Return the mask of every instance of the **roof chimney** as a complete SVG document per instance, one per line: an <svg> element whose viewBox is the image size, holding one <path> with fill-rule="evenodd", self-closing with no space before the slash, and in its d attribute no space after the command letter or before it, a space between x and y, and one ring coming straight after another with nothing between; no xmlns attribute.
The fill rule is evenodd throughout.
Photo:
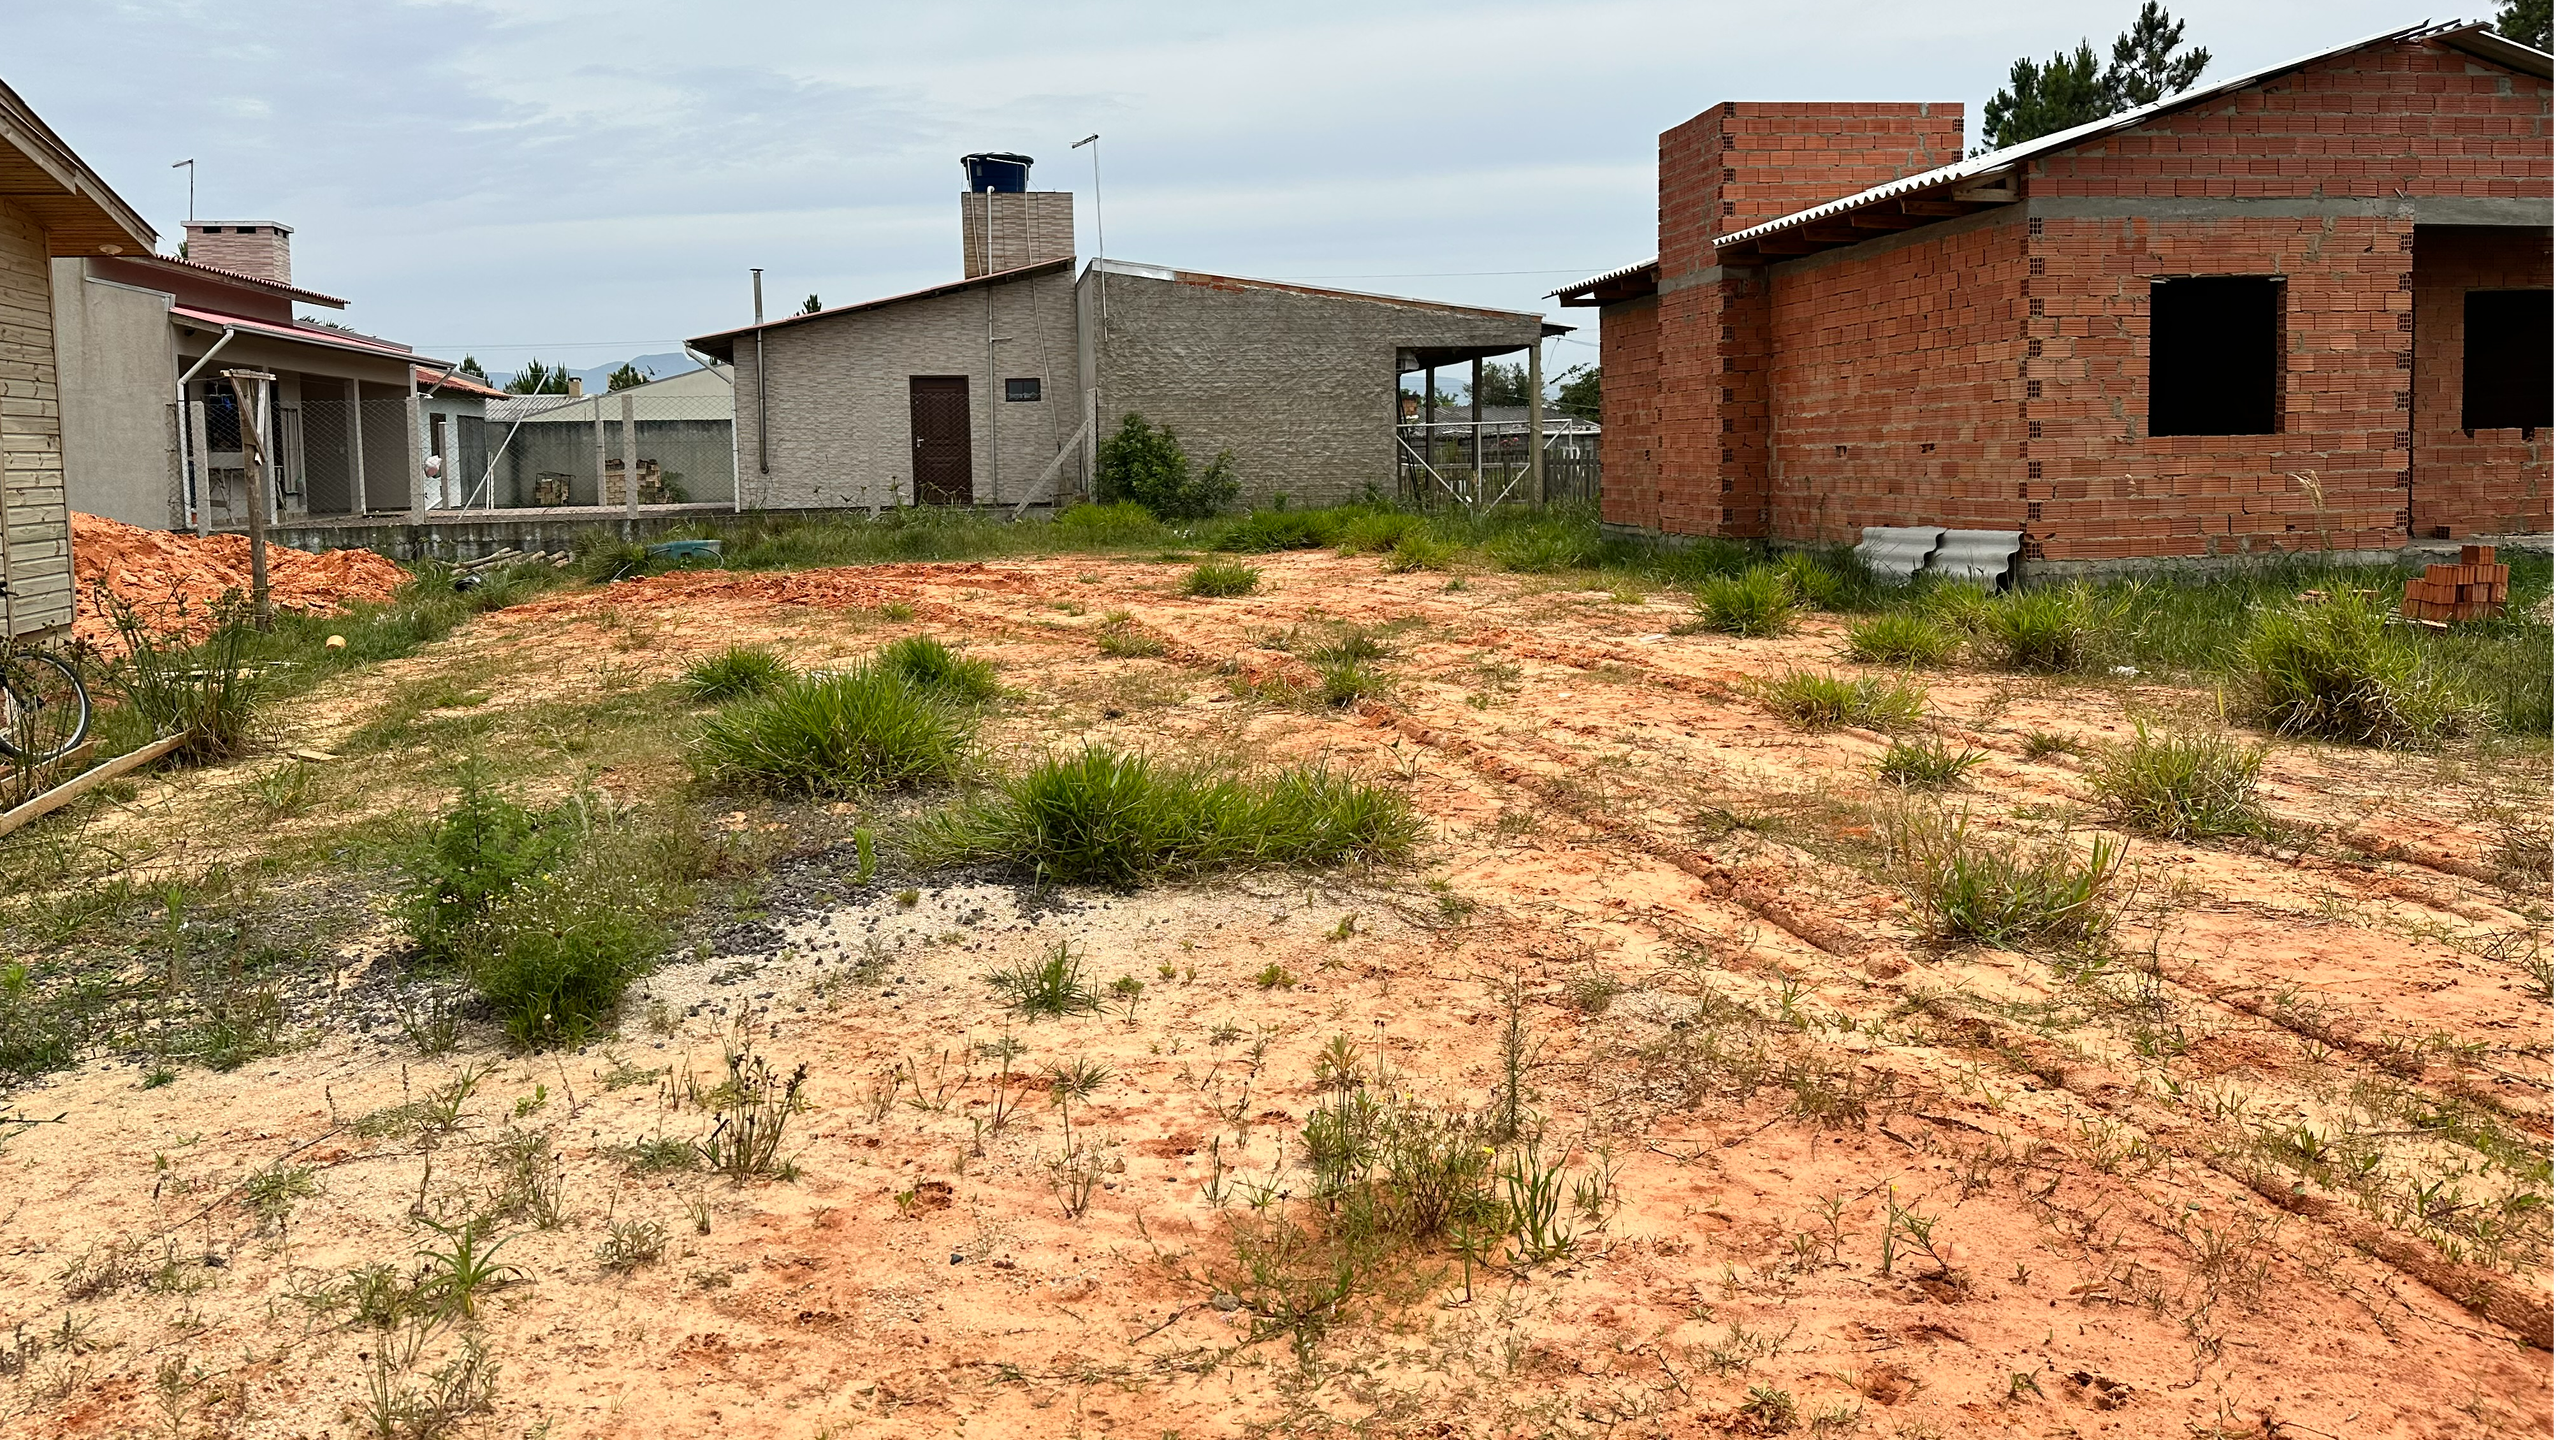
<svg viewBox="0 0 2560 1440"><path fill-rule="evenodd" d="M964 279L1062 258L1072 260L1075 253L1073 193L1028 191L1031 156L991 151L964 156L962 161L971 189L963 198Z"/></svg>
<svg viewBox="0 0 2560 1440"><path fill-rule="evenodd" d="M277 284L291 285L290 227L276 222L186 221L187 260Z"/></svg>

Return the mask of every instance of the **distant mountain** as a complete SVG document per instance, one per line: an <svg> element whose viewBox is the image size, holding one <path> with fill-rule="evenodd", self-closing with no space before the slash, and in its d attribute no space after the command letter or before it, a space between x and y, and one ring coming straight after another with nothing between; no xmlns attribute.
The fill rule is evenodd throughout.
<svg viewBox="0 0 2560 1440"><path fill-rule="evenodd" d="M600 393L607 389L609 376L624 363L633 364L654 379L664 379L700 368L694 360L680 352L634 356L627 362L615 361L571 373L582 381L584 391L589 394Z"/></svg>

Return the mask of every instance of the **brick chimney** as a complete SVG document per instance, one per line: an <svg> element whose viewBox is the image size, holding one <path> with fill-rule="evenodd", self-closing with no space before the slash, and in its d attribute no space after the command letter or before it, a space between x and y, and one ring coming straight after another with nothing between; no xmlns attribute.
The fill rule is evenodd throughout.
<svg viewBox="0 0 2560 1440"><path fill-rule="evenodd" d="M1660 135L1658 224L1664 279L1713 265L1711 239L1959 159L1963 153L1963 106L1957 103L1726 102Z"/></svg>
<svg viewBox="0 0 2560 1440"><path fill-rule="evenodd" d="M279 284L292 284L290 248L291 227L272 221L232 222L187 221L185 225L188 260Z"/></svg>
<svg viewBox="0 0 2560 1440"><path fill-rule="evenodd" d="M1763 270L1719 269L1713 239L1962 158L1963 106L1954 103L1730 102L1713 107L1660 136L1658 226L1660 288L1656 468L1661 494L1660 524L1676 533L1765 537L1770 523L1768 460L1769 280Z"/></svg>

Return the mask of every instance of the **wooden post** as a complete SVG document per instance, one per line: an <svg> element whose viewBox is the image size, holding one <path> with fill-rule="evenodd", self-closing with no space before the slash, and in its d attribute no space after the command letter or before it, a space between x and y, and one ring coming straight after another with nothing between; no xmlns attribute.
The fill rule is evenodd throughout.
<svg viewBox="0 0 2560 1440"><path fill-rule="evenodd" d="M1484 497L1483 478L1481 473L1482 451L1482 408L1481 395L1484 365L1482 356L1471 359L1471 371L1469 411L1470 415L1470 468L1476 504L1482 505Z"/></svg>
<svg viewBox="0 0 2560 1440"><path fill-rule="evenodd" d="M1542 357L1543 341L1543 337L1529 348L1527 365L1529 400L1528 437L1530 449L1529 460L1529 487L1543 507L1548 501L1544 454Z"/></svg>
<svg viewBox="0 0 2560 1440"><path fill-rule="evenodd" d="M365 484L361 386L358 380L351 378L347 381L349 416L348 444L350 458L352 515L363 516L368 508Z"/></svg>
<svg viewBox="0 0 2560 1440"><path fill-rule="evenodd" d="M421 404L414 379L404 366L403 377L407 439L407 450L404 465L408 478L409 504L412 525L424 526L426 518L426 480L424 466L425 445Z"/></svg>
<svg viewBox="0 0 2560 1440"><path fill-rule="evenodd" d="M624 476L626 489L625 514L627 520L636 521L639 511L639 481L634 398L627 390L621 394L621 444Z"/></svg>
<svg viewBox="0 0 2560 1440"><path fill-rule="evenodd" d="M267 386L275 380L271 372L233 368L222 372L232 385L236 399L249 518L253 615L259 631L271 629L271 603L267 549L270 500L269 458L262 426L266 413Z"/></svg>
<svg viewBox="0 0 2560 1440"><path fill-rule="evenodd" d="M1436 370L1435 366L1427 366L1424 371L1426 382L1422 406L1422 424L1420 456L1427 471L1435 459L1437 401ZM1415 495L1418 502L1427 500L1430 476L1426 473L1416 475L1414 482Z"/></svg>

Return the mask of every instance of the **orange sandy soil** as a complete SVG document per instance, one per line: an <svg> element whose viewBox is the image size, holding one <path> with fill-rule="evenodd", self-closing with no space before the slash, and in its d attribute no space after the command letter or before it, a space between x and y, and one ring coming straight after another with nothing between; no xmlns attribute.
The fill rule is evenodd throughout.
<svg viewBox="0 0 2560 1440"><path fill-rule="evenodd" d="M499 1368L492 1409L452 1433L570 1437L1112 1434L1689 1435L1777 1433L1772 1391L1792 1398L1795 1433L1886 1436L2524 1436L2552 1431L2549 1197L2411 1116L2437 1104L2548 1158L2552 1017L2520 961L2550 952L2548 879L2502 877L2499 848L2550 808L2548 747L2411 756L2284 743L2266 763L2271 810L2303 837L2274 848L2134 839L2115 963L2091 978L2045 957L1925 946L1908 902L1857 859L1899 796L1873 778L1885 736L1790 729L1751 698L1754 677L1841 660L1833 621L1772 641L1677 635L1679 596L1630 603L1498 577L1381 574L1371 560L1272 556L1252 598L1183 599L1176 566L1087 559L647 578L497 612L429 652L311 699L316 738L404 675L472 672L500 709L672 677L690 657L744 639L819 665L925 630L995 660L1013 693L987 731L993 765L1083 738L1202 758L1321 759L1409 793L1433 832L1413 870L1369 875L1262 874L1123 896L925 881L912 907L879 890L784 920L781 944L669 965L644 985L618 1038L574 1054L513 1057L484 1033L443 1059L325 1027L285 1057L144 1091L131 1064L98 1064L17 1096L21 1113L65 1118L10 1145L0 1315L36 1344L0 1382L9 1435L359 1435L382 1336L297 1299L369 1262L407 1269L429 1241L412 1208L452 1215L502 1188L494 1140L542 1129L564 1177L562 1224L515 1223L499 1258L522 1269L469 1323L423 1331L390 1373L413 1387L475 1335ZM1344 1034L1424 1101L1482 1106L1498 1083L1504 1013L1493 980L1522 977L1547 1154L1615 1185L1569 1259L1519 1270L1410 1256L1301 1357L1224 1294L1242 1205L1204 1197L1216 1166L1292 1189L1321 1045ZM2147 679L2065 684L1959 670L1926 675L1933 729L1990 757L1947 797L1986 834L2095 828L2081 758L2024 758L2031 731L2106 745L2143 718L2209 715L2211 696ZM629 1174L613 1147L708 1127L677 1081L711 1081L740 1008L762 1054L812 1075L787 1184ZM1002 1076L970 1047L1010 1030L1028 1047L1016 1075L1083 1056L1111 1078L1064 1116L1111 1164L1085 1215L1069 1219L1048 1180L1062 1120L1034 1086L1017 1125L985 1135ZM1061 940L1147 987L1131 1013L1013 1020L980 975ZM1276 644L1338 620L1388 627L1390 696L1344 712L1269 698L1310 672ZM485 1071L450 1136L362 1138L346 1121L430 1092L466 1066ZM277 1161L310 1166L317 1192L263 1231L238 1184ZM665 1257L620 1279L597 1263L608 1218L662 1223ZM1168 643L1162 658L1105 659L1094 632L1117 609ZM1889 1205L1933 1221L1939 1256L1885 1250ZM1768 1080L1704 1058L1705 1038L1768 1056ZM80 1284L118 1244L146 1284ZM2270 1158L2292 1126L2307 1126L2316 1174ZM348 937L351 975L383 960L380 934ZM1597 974L1625 988L1597 1012L1573 1002ZM214 775L158 782L138 808L212 784Z"/></svg>
<svg viewBox="0 0 2560 1440"><path fill-rule="evenodd" d="M213 630L218 605L229 592L246 598L253 586L250 540L242 535L197 536L149 529L75 512L71 521L76 587L75 639L111 650L121 648L114 619L98 598L100 590L132 606L151 629L201 639ZM326 612L352 601L388 600L407 576L396 563L372 551L348 548L315 554L276 544L269 547L270 602L279 609Z"/></svg>

